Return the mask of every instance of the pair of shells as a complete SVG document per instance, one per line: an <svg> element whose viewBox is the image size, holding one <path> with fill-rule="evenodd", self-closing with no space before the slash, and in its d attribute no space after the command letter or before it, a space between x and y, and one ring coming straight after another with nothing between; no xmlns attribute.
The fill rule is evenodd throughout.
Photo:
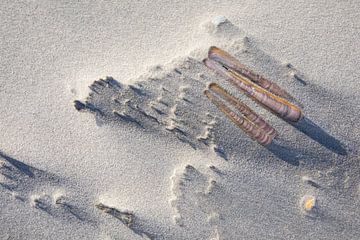
<svg viewBox="0 0 360 240"><path fill-rule="evenodd" d="M299 121L303 115L301 109L289 102L286 98L291 98L290 94L271 81L255 73L240 62L228 53L216 47L211 47L209 51L208 58L204 60L204 64L211 69L225 78L238 89L260 105L286 121L293 122ZM272 127L263 119L242 102L232 96L217 84L213 83L209 85L209 90L205 90L205 95L231 120L251 137L256 140L262 145L266 145L270 144L276 135L276 130ZM210 90L220 96L236 108L243 115L241 116L234 112L215 95L210 92Z"/></svg>

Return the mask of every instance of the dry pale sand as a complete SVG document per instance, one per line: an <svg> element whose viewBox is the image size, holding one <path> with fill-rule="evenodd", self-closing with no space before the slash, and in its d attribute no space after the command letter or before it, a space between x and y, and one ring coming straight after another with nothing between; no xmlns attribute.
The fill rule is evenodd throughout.
<svg viewBox="0 0 360 240"><path fill-rule="evenodd" d="M0 123L0 239L360 239L360 160L359 151L360 133L358 121L360 114L359 60L360 52L360 3L354 2L320 1L316 3L304 0L291 3L287 1L250 1L134 2L130 1L85 3L42 1L4 1L0 3L1 36ZM306 116L299 123L289 124L260 108L203 65L202 60L212 44L225 49L251 68L271 79L295 96ZM217 82L264 116L279 131L279 137L267 148L253 141L219 112L202 93L210 82Z"/></svg>

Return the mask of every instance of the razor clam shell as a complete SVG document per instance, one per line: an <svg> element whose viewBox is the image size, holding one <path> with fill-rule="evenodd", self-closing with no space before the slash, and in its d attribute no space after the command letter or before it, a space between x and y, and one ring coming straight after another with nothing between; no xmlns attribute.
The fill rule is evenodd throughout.
<svg viewBox="0 0 360 240"><path fill-rule="evenodd" d="M293 97L279 86L275 83L254 72L247 67L234 57L227 52L219 48L212 46L209 50L208 54L208 58L218 62L225 66L234 70L245 77L249 79L263 88L272 93L278 96L292 99Z"/></svg>
<svg viewBox="0 0 360 240"><path fill-rule="evenodd" d="M263 129L268 135L272 135L276 136L277 134L276 130L261 117L256 113L249 107L238 99L233 96L220 86L216 83L212 83L207 87L211 90L222 97L225 100L231 104L240 112L250 121L254 123L259 129Z"/></svg>
<svg viewBox="0 0 360 240"><path fill-rule="evenodd" d="M262 106L275 114L283 119L287 121L295 122L299 121L302 117L302 111L296 106L292 104L286 100L275 95L269 92L255 84L251 81L241 75L230 69L227 69L219 63L210 59L206 59L202 62L209 68L213 70L219 74L227 78L232 84L251 98Z"/></svg>
<svg viewBox="0 0 360 240"><path fill-rule="evenodd" d="M232 121L249 136L253 139L255 140L259 143L264 146L268 145L271 143L275 136L266 134L266 133L263 129L259 129L256 125L245 118L240 116L234 112L223 103L222 104L221 100L214 95L209 91L205 89L204 93L217 108L221 111Z"/></svg>

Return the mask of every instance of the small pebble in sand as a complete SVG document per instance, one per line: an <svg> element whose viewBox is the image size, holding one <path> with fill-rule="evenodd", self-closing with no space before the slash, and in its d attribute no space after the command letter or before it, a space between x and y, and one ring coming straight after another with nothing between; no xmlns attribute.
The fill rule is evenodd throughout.
<svg viewBox="0 0 360 240"><path fill-rule="evenodd" d="M305 202L305 203L304 207L306 211L311 211L315 206L316 201L315 198L311 198L309 199Z"/></svg>
<svg viewBox="0 0 360 240"><path fill-rule="evenodd" d="M213 18L212 21L211 21L214 26L217 27L225 23L229 22L229 20L224 16L217 16Z"/></svg>
<svg viewBox="0 0 360 240"><path fill-rule="evenodd" d="M302 206L303 210L307 213L313 213L316 207L317 201L315 197L310 195L307 195L303 197L302 202Z"/></svg>

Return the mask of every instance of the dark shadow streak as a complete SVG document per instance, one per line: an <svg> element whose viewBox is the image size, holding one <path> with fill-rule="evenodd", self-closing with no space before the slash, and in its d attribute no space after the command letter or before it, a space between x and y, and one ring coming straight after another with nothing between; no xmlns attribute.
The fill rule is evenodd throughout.
<svg viewBox="0 0 360 240"><path fill-rule="evenodd" d="M116 89L118 90L122 89L122 87L121 83L120 83L117 81L113 79L110 79L109 78L108 83Z"/></svg>
<svg viewBox="0 0 360 240"><path fill-rule="evenodd" d="M217 145L214 149L215 153L220 157L227 161L228 161L228 157L224 149L218 146Z"/></svg>
<svg viewBox="0 0 360 240"><path fill-rule="evenodd" d="M195 150L197 149L197 148L196 144L192 142L192 141L188 139L184 136L183 136L176 134L175 134L177 138L178 139L182 142L189 145Z"/></svg>
<svg viewBox="0 0 360 240"><path fill-rule="evenodd" d="M21 172L32 178L35 176L32 170L32 167L21 162L13 158L6 155L0 151L0 157L4 158L4 159Z"/></svg>
<svg viewBox="0 0 360 240"><path fill-rule="evenodd" d="M192 101L187 98L183 97L182 100L190 104L192 104Z"/></svg>
<svg viewBox="0 0 360 240"><path fill-rule="evenodd" d="M287 122L290 124L300 131L306 135L319 143L330 150L340 155L347 155L347 151L346 150L341 143L341 142L329 134L324 130L309 119L307 117L303 117L302 119L295 123L291 122Z"/></svg>
<svg viewBox="0 0 360 240"><path fill-rule="evenodd" d="M129 88L136 94L142 96L146 96L146 93L141 89L133 85L128 85L128 89Z"/></svg>
<svg viewBox="0 0 360 240"><path fill-rule="evenodd" d="M113 113L123 121L128 123L132 123L143 129L145 129L145 127L140 123L142 122L140 122L133 117L125 114L120 114L117 112L115 112Z"/></svg>
<svg viewBox="0 0 360 240"><path fill-rule="evenodd" d="M136 234L142 237L146 236L146 237L150 239L154 239L155 237L154 235L140 228L142 227L137 223L141 220L137 217L135 218L134 214L129 212L124 212L112 207L109 207L100 203L96 205L97 208L117 219Z"/></svg>
<svg viewBox="0 0 360 240"><path fill-rule="evenodd" d="M301 78L301 77L296 74L294 74L294 76L295 80L296 80L304 86L308 85L307 84L307 82Z"/></svg>
<svg viewBox="0 0 360 240"><path fill-rule="evenodd" d="M51 207L47 202L42 199L37 199L35 202L35 208L37 208L43 211L51 216L54 216L52 212L51 211Z"/></svg>
<svg viewBox="0 0 360 240"><path fill-rule="evenodd" d="M282 160L294 166L299 166L299 161L301 157L294 149L291 149L287 147L279 145L278 143L272 142L272 143L266 146L265 148Z"/></svg>
<svg viewBox="0 0 360 240"><path fill-rule="evenodd" d="M98 113L100 116L104 116L104 114L101 110L91 103L86 102L85 107L86 105L86 108L93 112Z"/></svg>
<svg viewBox="0 0 360 240"><path fill-rule="evenodd" d="M67 211L80 221L85 221L85 218L84 217L80 215L80 209L79 209L76 207L72 205L65 203L62 204L65 210Z"/></svg>

